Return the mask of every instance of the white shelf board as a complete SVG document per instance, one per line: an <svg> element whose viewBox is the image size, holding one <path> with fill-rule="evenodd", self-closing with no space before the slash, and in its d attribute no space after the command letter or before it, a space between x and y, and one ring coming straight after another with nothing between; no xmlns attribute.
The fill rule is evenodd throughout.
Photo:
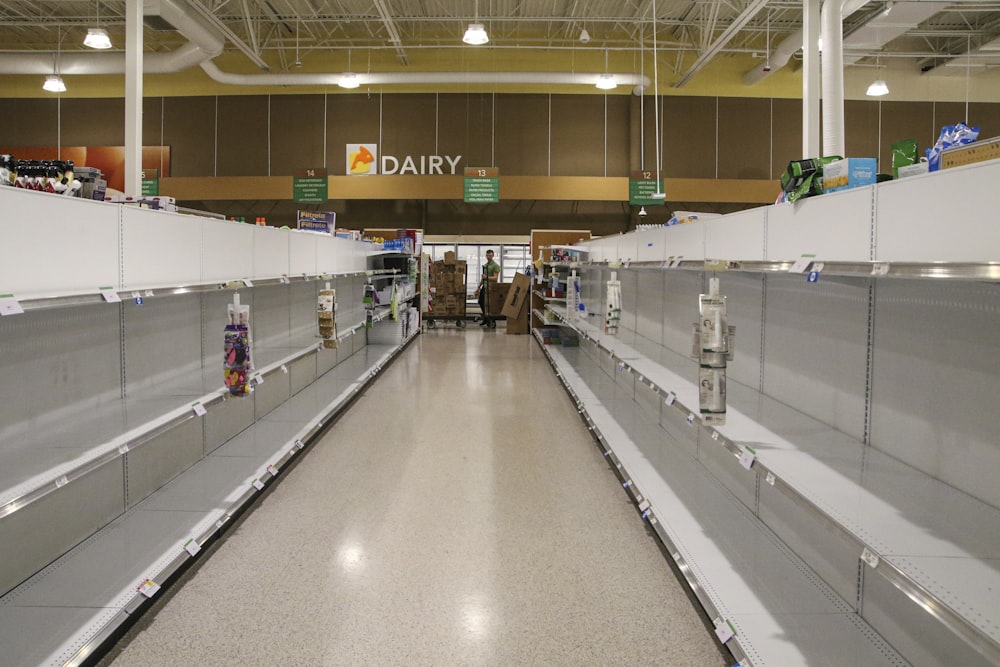
<svg viewBox="0 0 1000 667"><path fill-rule="evenodd" d="M122 612L137 595L135 587L147 577L153 578L178 556L182 556L184 542L203 533L223 517L226 506L243 496L262 469L292 447L294 442L337 408L398 350L398 346L365 346L264 418L191 467L120 518L0 599L0 637L6 658L22 657L11 664L62 665L74 652L107 630L107 624L121 622ZM294 421L281 420L276 413L284 409Z"/></svg>
<svg viewBox="0 0 1000 667"><path fill-rule="evenodd" d="M655 515L722 617L733 622L739 631L736 640L755 666L801 664L829 664L865 666L906 664L871 631L863 632L864 625L836 595L801 564L694 460L682 454L670 457L671 478L666 481L582 380L567 357L581 355L577 349L568 351L546 346L558 369L586 407L587 412L624 467L631 480L651 504ZM827 638L817 640L817 632Z"/></svg>
<svg viewBox="0 0 1000 667"><path fill-rule="evenodd" d="M728 385L728 407L725 425L713 427L731 442L750 444L757 451L757 461L858 540L879 554L1000 560L1000 511L873 449L866 452L860 442L747 387L731 380ZM693 361L665 350L654 360L619 338L607 335L588 323L575 323L577 329L606 348L664 391L675 391L678 402L697 415L699 402L697 387L692 380L696 368ZM931 568L902 571L916 583L930 592L962 589L966 574L959 568ZM980 568L981 579L976 584L987 590L1000 591L1000 570ZM1000 630L993 624L979 625L969 618L979 630L1000 644ZM962 606L948 605L962 615Z"/></svg>

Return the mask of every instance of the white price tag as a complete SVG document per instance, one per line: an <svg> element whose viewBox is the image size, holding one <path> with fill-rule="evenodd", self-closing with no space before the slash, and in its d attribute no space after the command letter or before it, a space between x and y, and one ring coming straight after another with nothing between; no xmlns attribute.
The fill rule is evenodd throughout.
<svg viewBox="0 0 1000 667"><path fill-rule="evenodd" d="M745 445L740 457L740 465L748 470L751 468L755 460L756 452L751 448Z"/></svg>
<svg viewBox="0 0 1000 667"><path fill-rule="evenodd" d="M4 295L0 295L0 316L6 316L24 313L23 309L13 294L6 294Z"/></svg>
<svg viewBox="0 0 1000 667"><path fill-rule="evenodd" d="M123 455L129 452L129 448L127 444L123 444L118 448L118 452Z"/></svg>
<svg viewBox="0 0 1000 667"><path fill-rule="evenodd" d="M642 511L644 512L650 508L650 503L646 500L642 500L639 505L638 508Z"/></svg>
<svg viewBox="0 0 1000 667"><path fill-rule="evenodd" d="M671 258L670 267L675 268L679 267L683 259L683 256L678 256Z"/></svg>
<svg viewBox="0 0 1000 667"><path fill-rule="evenodd" d="M192 406L192 409L197 416L204 416L207 412L206 408L199 402L195 402Z"/></svg>
<svg viewBox="0 0 1000 667"><path fill-rule="evenodd" d="M259 373L254 376L254 380L258 385L263 384L264 380L264 378L262 374Z"/></svg>
<svg viewBox="0 0 1000 667"><path fill-rule="evenodd" d="M151 598L160 590L160 586L150 579L147 579L137 587L138 592L145 598Z"/></svg>
<svg viewBox="0 0 1000 667"><path fill-rule="evenodd" d="M670 391L667 395L665 399L665 405L669 406L673 405L677 397L674 391Z"/></svg>
<svg viewBox="0 0 1000 667"><path fill-rule="evenodd" d="M67 476L63 475L55 481L56 488L60 488L68 483L68 479Z"/></svg>
<svg viewBox="0 0 1000 667"><path fill-rule="evenodd" d="M267 466L267 472L271 474L273 478L278 475L278 471L276 467L272 464Z"/></svg>
<svg viewBox="0 0 1000 667"><path fill-rule="evenodd" d="M200 544L195 540L191 538L184 546L184 550L191 556L195 556L201 549Z"/></svg>
<svg viewBox="0 0 1000 667"><path fill-rule="evenodd" d="M789 273L804 273L807 269L815 260L815 254L802 254L800 258L793 263L789 270Z"/></svg>
<svg viewBox="0 0 1000 667"><path fill-rule="evenodd" d="M654 516L649 519L651 525L656 525L658 522L657 518Z"/></svg>
<svg viewBox="0 0 1000 667"><path fill-rule="evenodd" d="M870 567L875 568L879 565L879 557L875 553L871 551L867 548L865 548L860 558L870 566Z"/></svg>
<svg viewBox="0 0 1000 667"><path fill-rule="evenodd" d="M280 279L281 284L288 284L291 282L290 281L287 275L283 274Z"/></svg>
<svg viewBox="0 0 1000 667"><path fill-rule="evenodd" d="M288 369L286 365L282 364L280 368L281 370L284 374L288 374Z"/></svg>
<svg viewBox="0 0 1000 667"><path fill-rule="evenodd" d="M729 622L720 619L717 623L715 629L715 633L719 640L724 644L736 634Z"/></svg>
<svg viewBox="0 0 1000 667"><path fill-rule="evenodd" d="M875 262L872 268L871 275L878 276L884 276L888 275L890 268L890 264L887 262Z"/></svg>
<svg viewBox="0 0 1000 667"><path fill-rule="evenodd" d="M693 425L695 421L695 416L693 413L689 413L689 414L686 420L689 425Z"/></svg>
<svg viewBox="0 0 1000 667"><path fill-rule="evenodd" d="M253 287L253 282L249 279L245 279L242 281L245 286L249 288Z"/></svg>
<svg viewBox="0 0 1000 667"><path fill-rule="evenodd" d="M121 300L117 292L111 287L100 287L100 292L105 301L109 303L117 303L121 301Z"/></svg>
<svg viewBox="0 0 1000 667"><path fill-rule="evenodd" d="M719 432L717 431L713 431L712 434L712 440L717 441L719 440Z"/></svg>
<svg viewBox="0 0 1000 667"><path fill-rule="evenodd" d="M774 486L776 481L776 477L775 476L772 472L768 472L765 479L768 484Z"/></svg>
<svg viewBox="0 0 1000 667"><path fill-rule="evenodd" d="M623 487L627 489L628 488L632 485L632 481L631 480L627 480L627 481L623 483Z"/></svg>
<svg viewBox="0 0 1000 667"><path fill-rule="evenodd" d="M252 484L253 487L259 491L264 489L264 485L259 479L255 479Z"/></svg>

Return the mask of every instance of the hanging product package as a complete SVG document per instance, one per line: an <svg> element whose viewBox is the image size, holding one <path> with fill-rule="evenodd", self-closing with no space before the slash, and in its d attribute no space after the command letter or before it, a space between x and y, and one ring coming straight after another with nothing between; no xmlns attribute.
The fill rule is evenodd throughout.
<svg viewBox="0 0 1000 667"><path fill-rule="evenodd" d="M377 300L377 293L374 287L370 282L364 286L363 303L365 310L365 328L372 328L374 323L374 310Z"/></svg>
<svg viewBox="0 0 1000 667"><path fill-rule="evenodd" d="M249 306L240 306L238 293L234 298L234 302L228 305L228 314L229 322L224 329L224 368L225 384L232 396L245 396L251 393L252 388L248 378L253 369L251 358L251 346L249 324Z"/></svg>
<svg viewBox="0 0 1000 667"><path fill-rule="evenodd" d="M605 333L609 335L616 335L621 315L622 296L621 291L621 283L617 279L617 273L612 271L611 278L607 283L607 290L606 303L607 305L605 323Z"/></svg>
<svg viewBox="0 0 1000 667"><path fill-rule="evenodd" d="M325 289L320 290L318 298L317 309L317 315L319 334L323 342L323 347L329 349L336 349L338 344L337 338L335 312L336 314L336 291L330 288L328 283Z"/></svg>

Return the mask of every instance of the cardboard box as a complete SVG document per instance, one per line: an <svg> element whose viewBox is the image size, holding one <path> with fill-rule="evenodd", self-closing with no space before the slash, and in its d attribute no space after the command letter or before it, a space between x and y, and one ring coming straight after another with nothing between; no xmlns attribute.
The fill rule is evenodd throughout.
<svg viewBox="0 0 1000 667"><path fill-rule="evenodd" d="M509 335L522 335L530 333L530 308L523 308L520 313L516 318L507 318L506 323L506 333Z"/></svg>
<svg viewBox="0 0 1000 667"><path fill-rule="evenodd" d="M445 253L443 262L448 265L452 265L456 263L456 253L452 251L446 251Z"/></svg>
<svg viewBox="0 0 1000 667"><path fill-rule="evenodd" d="M488 314L493 315L500 314L505 304L511 285L510 283L491 283L489 286L489 293Z"/></svg>
<svg viewBox="0 0 1000 667"><path fill-rule="evenodd" d="M823 166L823 192L830 192L876 184L876 158L846 158L841 160L836 160Z"/></svg>
<svg viewBox="0 0 1000 667"><path fill-rule="evenodd" d="M509 319L516 319L520 314L522 310L527 311L527 303L530 299L530 278L524 274L516 273L513 281L509 289L501 314Z"/></svg>

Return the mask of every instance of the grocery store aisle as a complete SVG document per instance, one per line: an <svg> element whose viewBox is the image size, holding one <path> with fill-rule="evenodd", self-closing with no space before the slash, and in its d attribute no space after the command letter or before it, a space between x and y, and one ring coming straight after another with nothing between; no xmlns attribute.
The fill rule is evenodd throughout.
<svg viewBox="0 0 1000 667"><path fill-rule="evenodd" d="M591 438L533 339L475 328L441 328L421 335L196 572L166 600L151 621L145 618L113 662L114 666L207 665L655 665L711 667L727 664Z"/></svg>

